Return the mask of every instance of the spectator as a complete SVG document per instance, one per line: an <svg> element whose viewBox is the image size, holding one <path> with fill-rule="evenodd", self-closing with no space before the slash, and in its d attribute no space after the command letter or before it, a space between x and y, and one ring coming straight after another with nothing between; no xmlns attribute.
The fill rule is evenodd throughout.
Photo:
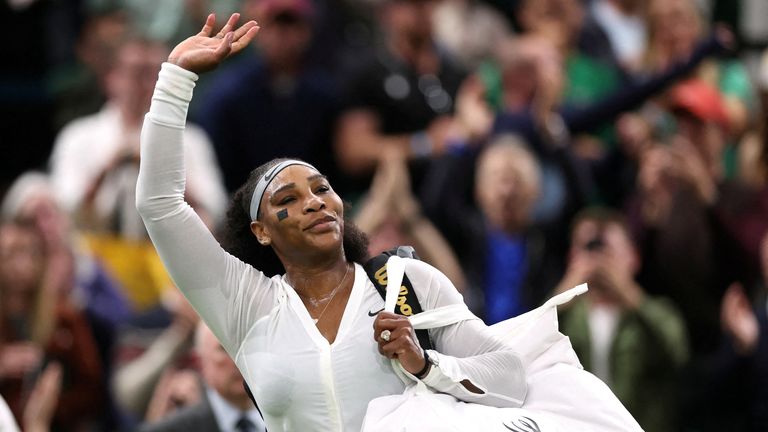
<svg viewBox="0 0 768 432"><path fill-rule="evenodd" d="M720 299L724 291L733 280L745 280L743 254L726 230L718 214L718 207L727 197L720 190L724 180L722 161L718 156L725 145L724 130L727 120L718 91L697 79L680 85L671 91L670 107L679 125L677 133L661 145L651 147L642 153L638 177L638 190L629 203L630 219L643 256L643 268L639 275L639 282L653 293L668 296L677 304L684 316L690 332L692 349L695 354L710 352L716 347L719 336L718 311Z"/></svg>
<svg viewBox="0 0 768 432"><path fill-rule="evenodd" d="M205 398L203 386L197 369L188 365L180 366L172 365L164 370L151 397L144 421L148 423L154 423L166 417L172 416L180 410L198 405Z"/></svg>
<svg viewBox="0 0 768 432"><path fill-rule="evenodd" d="M62 369L60 365L56 363L52 363L45 367L30 393L23 415L24 432L50 432L54 413L59 401L63 380Z"/></svg>
<svg viewBox="0 0 768 432"><path fill-rule="evenodd" d="M189 431L217 431L260 432L266 430L262 417L247 394L241 374L234 363L209 328L202 323L197 328L195 345L200 364L200 369L205 387L205 395L200 403L183 409L155 423L146 425L140 430L143 432L168 432L180 430Z"/></svg>
<svg viewBox="0 0 768 432"><path fill-rule="evenodd" d="M469 306L489 324L515 316L539 304L557 282L554 278L562 269L562 257L565 252L564 233L559 232L581 200L578 193L571 191L559 217L548 223L533 223L532 210L541 190L541 176L539 162L522 141L517 137L500 135L492 140L477 156L470 151L461 155L450 154L436 161L429 177L435 188L425 206L456 250L467 276L468 288L465 297ZM474 202L467 201L464 194L474 191ZM474 188L466 178L475 172Z"/></svg>
<svg viewBox="0 0 768 432"><path fill-rule="evenodd" d="M123 329L124 340L117 355L116 371L113 382L117 402L122 409L134 419L143 419L147 416L153 393L159 393L158 386L169 385L169 370L183 364L190 347L199 316L177 290L171 290L167 296L166 307L172 314L171 323L161 331L151 336L152 340L145 346L130 343L131 339L137 340L141 338L130 338L137 333L137 329ZM193 398L189 391L186 397ZM130 353L139 352L137 356ZM159 411L155 406L154 411Z"/></svg>
<svg viewBox="0 0 768 432"><path fill-rule="evenodd" d="M703 410L691 421L692 427L705 432L727 429L749 432L766 430L768 419L764 408L768 400L768 372L766 368L768 356L768 339L766 339L768 328L766 296L766 286L768 263L768 235L761 239L761 274L753 295L748 295L742 283L733 283L726 291L720 306L720 320L724 337L717 353L707 360L705 373L707 379L696 389L702 393L702 398L718 409L714 411Z"/></svg>
<svg viewBox="0 0 768 432"><path fill-rule="evenodd" d="M507 132L523 135L541 160L544 168L544 199L537 211L537 218L550 216L557 211L565 188L563 173L559 172L552 158L556 148L568 147L574 156L580 155L581 188L594 199L598 198L613 203L622 203L634 180L634 159L630 153L641 144L624 145L625 148L607 148L587 156L579 150L580 135L596 133L624 112L637 107L695 69L705 58L728 51L732 46L732 35L726 29L699 43L691 56L680 60L669 68L643 80L632 80L589 103L574 103L562 99L563 86L569 85L564 74L564 59L548 38L535 35L526 35L506 40L496 46L494 61L485 64L478 71L481 96L496 112L493 133ZM624 123L619 123L618 132L630 135ZM648 137L637 137L638 133L632 131L634 141L641 142ZM592 183L592 175L599 190Z"/></svg>
<svg viewBox="0 0 768 432"><path fill-rule="evenodd" d="M70 275L69 283L62 285L62 290L59 294L62 299L68 302L84 316L97 347L101 366L105 377L110 377L113 353L117 340L118 328L132 317L132 310L120 287L107 272L99 260L85 247L81 237L72 227L69 217L58 205L48 176L42 173L28 172L19 177L13 184L0 207L0 216L3 220L29 223L46 239L47 247L53 255L61 256L60 260L66 274ZM111 403L102 417L106 429L114 428L118 418L118 413L112 409L111 394L103 394L102 399Z"/></svg>
<svg viewBox="0 0 768 432"><path fill-rule="evenodd" d="M405 162L396 155L382 158L373 180L371 188L361 204L359 213L355 217L355 223L369 238L369 252L372 257L399 245L411 245L421 259L434 266L445 274L462 293L466 283L460 265L451 247L437 229L422 212L421 206L411 192L410 181Z"/></svg>
<svg viewBox="0 0 768 432"><path fill-rule="evenodd" d="M648 72L663 70L678 59L690 56L696 44L706 33L702 14L694 0L653 0L648 3L648 20L649 42L644 69ZM738 61L730 59L708 62L698 70L697 77L706 81L721 92L725 101L725 109L733 136L738 137L744 132L754 117L757 106L756 94L746 70Z"/></svg>
<svg viewBox="0 0 768 432"><path fill-rule="evenodd" d="M749 264L752 269L760 269L761 240L768 231L768 146L767 111L763 109L761 115L762 120L756 130L747 133L743 139L738 142L738 160L737 177L728 182L728 189L721 194L727 198L728 204L722 208L721 214L726 222L730 234L741 246L746 251L749 258ZM768 81L765 76L768 71L768 56L766 56L761 67L760 96L762 106L768 107Z"/></svg>
<svg viewBox="0 0 768 432"><path fill-rule="evenodd" d="M678 431L679 372L687 360L688 350L686 330L682 317L672 303L665 298L647 295L643 287L635 282L634 277L641 264L628 230L620 213L608 209L592 208L580 212L573 224L568 268L557 290L562 291L585 281L589 284L589 293L561 309L560 329L569 338L584 367L606 382L643 428L650 431Z"/></svg>
<svg viewBox="0 0 768 432"><path fill-rule="evenodd" d="M764 408L768 402L768 305L768 235L764 235L761 242L761 276L754 302L750 301L742 286L735 284L729 288L724 297L721 307L721 320L726 338L726 345L723 349L722 363L714 381L723 387L716 390L728 392L730 405L734 414L738 413L745 431L760 431L768 429L768 417Z"/></svg>
<svg viewBox="0 0 768 432"><path fill-rule="evenodd" d="M645 9L646 1L630 0L593 0L590 6L590 14L603 30L610 41L613 52L619 63L626 72L632 73L640 68L643 55L646 50L647 36Z"/></svg>
<svg viewBox="0 0 768 432"><path fill-rule="evenodd" d="M521 0L517 13L523 33L548 38L560 52L565 61L564 66L565 84L562 88L563 101L568 104L581 105L592 102L616 89L621 82L622 77L608 39L599 26L590 20L581 1L577 0Z"/></svg>
<svg viewBox="0 0 768 432"><path fill-rule="evenodd" d="M439 3L433 16L433 24L435 32L435 38L440 47L449 50L465 70L475 70L483 62L491 56L496 44L505 38L511 36L511 30L506 18L482 0L447 0Z"/></svg>
<svg viewBox="0 0 768 432"><path fill-rule="evenodd" d="M22 419L22 413L29 397L30 384L35 380L46 362L53 361L60 363L67 380L63 384L61 397L52 420L55 430L76 431L95 422L103 405L104 385L102 370L95 343L83 315L62 298L61 293L71 288L72 279L71 268L68 264L70 257L62 253L33 227L16 223L7 223L0 226L0 294L2 298L0 341L2 348L0 352L1 375L0 390L18 421Z"/></svg>
<svg viewBox="0 0 768 432"><path fill-rule="evenodd" d="M5 220L25 221L31 223L60 253L69 255L74 277L74 282L70 290L61 294L76 307L83 311L89 322L99 345L101 356L105 365L111 360L111 350L117 328L128 320L132 312L126 298L121 292L121 288L106 271L101 263L84 247L78 234L71 225L70 217L59 207L48 175L36 172L28 172L19 177L8 191L0 209L0 216Z"/></svg>
<svg viewBox="0 0 768 432"><path fill-rule="evenodd" d="M117 50L129 31L129 22L123 10L116 8L111 8L101 11L96 11L85 17L74 48L75 58L55 70L51 79L51 85L56 101L54 124L56 132L75 119L98 112L106 102L107 80L108 73L114 63Z"/></svg>
<svg viewBox="0 0 768 432"><path fill-rule="evenodd" d="M433 36L432 13L438 2L431 0L386 0L380 3L379 15L383 33L383 37L373 56L349 80L346 102L339 121L335 142L335 152L340 168L353 178L349 198L366 190L384 147L399 152L407 159L415 190L419 190L429 157L443 153L447 145L455 96L465 73L452 60L437 49Z"/></svg>
<svg viewBox="0 0 768 432"><path fill-rule="evenodd" d="M732 281L750 281L748 262L743 249L730 233L721 215L730 198L720 153L725 146L725 127L728 118L722 105L718 90L699 80L692 80L672 89L670 93L670 108L678 125L677 132L659 145L649 147L641 153L638 180L638 190L627 206L634 232L643 254L643 267L638 276L640 283L652 293L666 296L676 304L685 318L690 337L692 354L690 366L686 370L681 419L686 427L695 428L711 424L701 412L719 408L716 396L708 391L712 357L716 355L721 338L719 316L721 298Z"/></svg>
<svg viewBox="0 0 768 432"><path fill-rule="evenodd" d="M274 158L289 155L306 160L324 169L332 167L331 135L337 106L333 80L307 61L307 52L313 39L314 9L312 0L247 0L245 4L246 15L257 20L262 28L254 50L243 53L237 62L219 71L203 94L198 117L200 122L212 139L222 171L226 187L231 193L246 180L252 168Z"/></svg>
<svg viewBox="0 0 768 432"><path fill-rule="evenodd" d="M47 366L36 383L35 383L24 411L23 419L24 431L29 432L49 432L51 428L51 419L59 399L62 381L62 374L60 365L53 363ZM0 395L0 429L6 432L19 432L19 428L5 400Z"/></svg>
<svg viewBox="0 0 768 432"><path fill-rule="evenodd" d="M78 228L85 230L87 243L97 256L101 257L112 274L119 280L132 304L137 310L145 310L157 304L161 293L170 283L149 241L143 224L135 208L135 186L138 172L139 136L143 117L149 106L152 90L160 65L167 55L167 48L162 44L134 39L125 42L120 48L108 77L109 101L99 113L76 120L63 129L57 139L51 159L52 181L56 195L64 209L73 215ZM225 195L216 163L207 138L201 130L193 126L185 131L188 173L187 183L189 201L208 224L215 225L223 214Z"/></svg>

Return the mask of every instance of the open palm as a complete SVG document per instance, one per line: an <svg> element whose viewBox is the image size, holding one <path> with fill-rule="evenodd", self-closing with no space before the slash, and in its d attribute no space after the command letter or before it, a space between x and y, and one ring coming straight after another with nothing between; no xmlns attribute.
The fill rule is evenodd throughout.
<svg viewBox="0 0 768 432"><path fill-rule="evenodd" d="M214 35L215 17L212 13L207 17L206 22L199 34L190 37L178 44L171 52L168 61L192 72L200 73L214 69L225 59L246 47L255 36L259 29L256 21L249 21L235 30L235 26L240 17L239 13L234 13L220 31Z"/></svg>

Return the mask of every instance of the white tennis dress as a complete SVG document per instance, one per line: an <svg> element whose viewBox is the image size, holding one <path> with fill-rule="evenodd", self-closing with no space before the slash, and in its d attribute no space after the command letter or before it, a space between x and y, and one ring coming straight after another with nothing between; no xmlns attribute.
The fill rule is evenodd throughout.
<svg viewBox="0 0 768 432"><path fill-rule="evenodd" d="M197 75L167 62L162 67L150 111L146 116L142 133L141 166L137 189L137 205L153 242L174 281L233 358L253 392L270 431L360 431L368 402L377 396L400 394L406 387L393 371L390 361L378 353L372 327L375 312L382 309L384 302L359 264L354 266L354 283L334 344L329 344L320 333L296 292L279 275L271 278L224 251L192 209L184 201L184 164L182 136L189 102ZM525 375L520 358L494 336L478 318L431 331L439 363L422 381L437 391L451 394L462 400L502 407L520 407L526 395ZM462 297L442 273L420 261L406 260L405 271L423 308L428 309L463 302ZM467 378L485 394L470 393L459 382Z"/></svg>

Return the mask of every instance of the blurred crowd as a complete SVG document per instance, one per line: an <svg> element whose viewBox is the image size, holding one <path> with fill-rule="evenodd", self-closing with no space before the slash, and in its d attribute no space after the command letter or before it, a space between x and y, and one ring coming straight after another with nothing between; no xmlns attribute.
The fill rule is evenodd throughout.
<svg viewBox="0 0 768 432"><path fill-rule="evenodd" d="M0 396L0 430L81 431L264 430L259 411L250 400L235 366L167 276L134 206L141 128L160 66L174 45L201 28L210 10L222 21L235 10L262 27L252 46L198 81L185 138L188 201L214 233L221 233L229 198L256 166L281 155L304 159L318 167L349 205L347 217L369 235L371 255L405 243L452 280L472 310L490 324L519 315L564 290L587 281L591 291L560 310L560 324L586 369L603 379L647 431L768 431L768 54L768 2L756 0L10 0L0 3L0 17L9 39L0 48Z"/></svg>

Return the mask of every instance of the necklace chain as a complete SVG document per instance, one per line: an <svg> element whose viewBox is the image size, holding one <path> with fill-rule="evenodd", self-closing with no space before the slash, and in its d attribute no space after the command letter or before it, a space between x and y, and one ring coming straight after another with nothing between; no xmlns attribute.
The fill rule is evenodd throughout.
<svg viewBox="0 0 768 432"><path fill-rule="evenodd" d="M326 311L333 300L335 296L343 284L347 277L349 272L350 267L347 263L345 273L343 277L339 283L332 291L329 297L325 306L322 311L317 318L313 318L314 323L317 325L319 321L323 316ZM318 302L308 299L310 304L315 304Z"/></svg>

